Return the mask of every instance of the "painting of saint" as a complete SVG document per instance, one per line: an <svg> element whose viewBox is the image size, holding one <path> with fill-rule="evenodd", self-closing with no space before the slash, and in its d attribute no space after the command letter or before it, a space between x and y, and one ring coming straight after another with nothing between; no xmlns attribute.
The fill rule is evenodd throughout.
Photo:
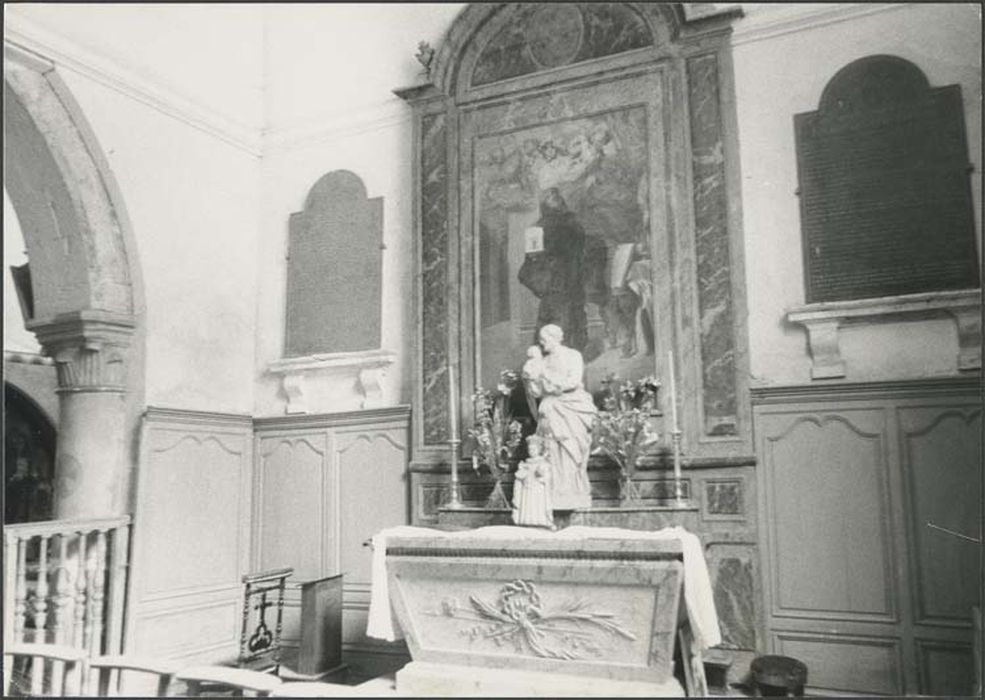
<svg viewBox="0 0 985 700"><path fill-rule="evenodd" d="M567 344L583 354L590 391L596 389L599 381L612 373L629 380L654 372L653 268L649 208L649 168L645 108L636 106L587 117L569 119L476 138L473 156L474 218L477 241L477 282L481 385L494 385L500 369L520 367L525 351L544 325L555 324L563 328Z"/></svg>

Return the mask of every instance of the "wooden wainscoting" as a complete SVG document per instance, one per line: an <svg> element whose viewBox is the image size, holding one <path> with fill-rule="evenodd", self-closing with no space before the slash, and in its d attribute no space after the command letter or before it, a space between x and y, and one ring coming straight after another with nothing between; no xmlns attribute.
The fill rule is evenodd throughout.
<svg viewBox="0 0 985 700"><path fill-rule="evenodd" d="M232 658L238 653L242 591L241 575L248 570L252 455L252 419L245 416L150 408L145 413L141 440L133 539L133 550L125 645L127 653L203 662Z"/></svg>
<svg viewBox="0 0 985 700"><path fill-rule="evenodd" d="M974 685L972 606L980 605L979 546L938 528L978 538L981 519L982 410L978 377L878 384L850 384L760 389L754 392L754 429L759 460L760 529L768 650L797 657L809 666L809 691L832 694L970 694Z"/></svg>
<svg viewBox="0 0 985 700"><path fill-rule="evenodd" d="M254 471L251 570L258 571L286 567L295 569L285 601L283 637L284 646L297 646L300 636L300 594L297 583L344 573L343 645L347 650L370 649L393 651L383 643L366 638L365 631L370 596L371 549L363 544L383 528L410 523L410 498L407 473L409 441L409 406L333 414L303 415L255 419L255 466Z"/></svg>

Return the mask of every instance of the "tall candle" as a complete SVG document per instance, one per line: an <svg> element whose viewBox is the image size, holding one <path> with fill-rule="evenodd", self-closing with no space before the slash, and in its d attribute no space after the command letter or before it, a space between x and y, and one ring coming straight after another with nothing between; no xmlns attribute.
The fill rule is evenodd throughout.
<svg viewBox="0 0 985 700"><path fill-rule="evenodd" d="M455 382L454 366L449 364L448 370L449 384L449 405L450 437L451 440L458 440L457 396L457 390Z"/></svg>
<svg viewBox="0 0 985 700"><path fill-rule="evenodd" d="M670 386L670 397L672 416L672 430L676 432L679 428L678 421L676 395L676 391L675 370L673 352L669 350L668 355L669 378Z"/></svg>

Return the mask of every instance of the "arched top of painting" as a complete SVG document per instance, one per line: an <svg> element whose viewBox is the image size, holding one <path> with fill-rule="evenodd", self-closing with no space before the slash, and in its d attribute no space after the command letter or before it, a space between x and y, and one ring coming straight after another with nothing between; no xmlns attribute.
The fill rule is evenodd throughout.
<svg viewBox="0 0 985 700"><path fill-rule="evenodd" d="M826 116L838 116L852 113L878 111L894 108L903 104L914 104L927 98L930 88L928 79L916 65L900 57L889 55L872 55L857 60L845 66L829 81L822 94L819 105L819 111Z"/></svg>
<svg viewBox="0 0 985 700"><path fill-rule="evenodd" d="M672 41L688 18L685 4L631 3L478 3L469 5L455 20L435 57L430 76L433 84L446 94L455 94L463 80L470 88L653 46L660 46ZM477 55L473 61L464 59Z"/></svg>
<svg viewBox="0 0 985 700"><path fill-rule="evenodd" d="M515 10L484 47L472 72L471 86L479 86L502 80L647 47L654 43L653 33L642 15L627 5L603 3L539 3L522 6Z"/></svg>

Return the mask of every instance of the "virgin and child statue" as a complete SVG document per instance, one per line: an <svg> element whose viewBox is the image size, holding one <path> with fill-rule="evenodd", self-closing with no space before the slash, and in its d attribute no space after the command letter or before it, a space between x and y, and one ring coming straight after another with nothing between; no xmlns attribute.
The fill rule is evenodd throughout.
<svg viewBox="0 0 985 700"><path fill-rule="evenodd" d="M591 434L597 411L591 395L585 389L583 383L584 365L581 353L563 344L564 334L559 325L547 324L538 331L539 346L532 346L522 372L522 376L528 397L539 399L536 410L538 449L543 445L543 454L549 465L549 503L552 510L568 510L591 507L591 494L587 471L591 447Z"/></svg>

